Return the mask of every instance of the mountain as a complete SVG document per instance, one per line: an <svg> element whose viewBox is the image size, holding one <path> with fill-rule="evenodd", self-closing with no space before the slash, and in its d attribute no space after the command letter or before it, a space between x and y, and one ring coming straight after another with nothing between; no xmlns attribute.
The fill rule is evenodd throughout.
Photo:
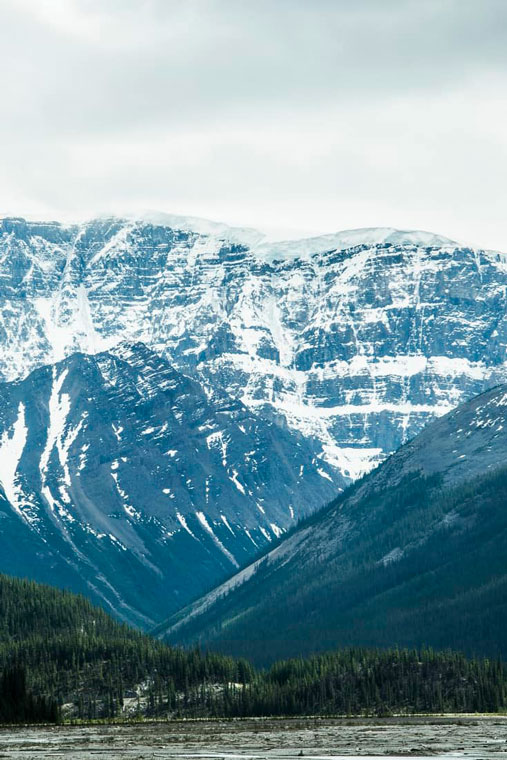
<svg viewBox="0 0 507 760"><path fill-rule="evenodd" d="M335 487L360 476L420 431L427 422L506 378L507 310L507 258L501 253L472 249L432 233L383 229L354 230L300 241L269 243L254 231L237 229L189 218L153 215L142 218L102 218L74 226L9 218L0 222L0 373L7 380L20 379L39 366L56 362L77 351L92 353L107 350L124 341L140 341L170 360L175 368L225 393L268 418L279 420L318 444L317 455L340 471Z"/></svg>
<svg viewBox="0 0 507 760"><path fill-rule="evenodd" d="M122 619L148 628L230 574L295 524L295 520L325 504L335 493L333 468L315 458L313 447L301 435L253 413L238 400L186 376L141 343L122 343L109 351L91 355L76 353L56 364L36 369L26 379L0 384L0 570L81 591Z"/></svg>
<svg viewBox="0 0 507 760"><path fill-rule="evenodd" d="M507 469L507 385L499 386L486 392L434 422L390 458L280 542L277 547L159 627L158 633L172 642L201 645L251 658L258 663L345 645L449 648L492 656L507 656Z"/></svg>
<svg viewBox="0 0 507 760"><path fill-rule="evenodd" d="M247 563L298 520L312 513L441 414L506 378L507 308L507 258L502 254L471 249L431 233L385 229L352 230L308 240L270 243L253 230L234 229L192 217L103 218L76 225L8 219L0 221L0 408L0 569L81 590L123 619L149 628Z"/></svg>

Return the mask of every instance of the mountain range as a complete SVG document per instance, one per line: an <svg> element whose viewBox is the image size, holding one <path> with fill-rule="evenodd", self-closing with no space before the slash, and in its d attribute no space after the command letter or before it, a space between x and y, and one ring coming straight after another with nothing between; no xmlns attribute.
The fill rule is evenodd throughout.
<svg viewBox="0 0 507 760"><path fill-rule="evenodd" d="M316 454L338 470L335 485L339 488L367 471L419 431L430 420L505 378L507 265L504 254L468 248L436 234L388 229L355 230L299 241L269 243L253 230L234 229L193 219L152 215L147 218L105 218L75 225L8 219L0 221L0 375L7 380L17 380L39 366L54 363L77 351L95 354L125 341L140 342L171 361L175 368L223 390L252 410L280 420L317 443Z"/></svg>
<svg viewBox="0 0 507 760"><path fill-rule="evenodd" d="M147 628L170 616L256 558L297 525L320 509L440 416L506 378L507 256L471 248L434 234L388 228L355 230L300 241L268 242L258 233L194 219L152 215L148 217L102 218L71 225L11 218L0 220L0 510L1 571L83 591L123 620ZM185 614L172 625L200 640L205 636L222 645L211 618L187 626ZM370 476L378 484L388 471L390 459ZM422 474L415 476L427 497L433 493ZM275 552L295 541L296 531ZM436 449L440 472L447 472ZM347 490L344 505L355 497Z"/></svg>

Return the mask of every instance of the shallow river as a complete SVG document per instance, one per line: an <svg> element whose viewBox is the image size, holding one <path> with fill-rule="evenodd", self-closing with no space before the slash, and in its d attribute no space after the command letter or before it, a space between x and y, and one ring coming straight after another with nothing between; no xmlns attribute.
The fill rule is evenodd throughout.
<svg viewBox="0 0 507 760"><path fill-rule="evenodd" d="M507 758L507 717L462 717L458 718L434 718L346 719L249 719L234 721L179 721L131 725L40 727L7 729L0 727L0 758L31 760L47 760L51 758L68 758L72 760L151 760L169 758L247 760L308 757L314 760L345 757L402 757L489 758Z"/></svg>

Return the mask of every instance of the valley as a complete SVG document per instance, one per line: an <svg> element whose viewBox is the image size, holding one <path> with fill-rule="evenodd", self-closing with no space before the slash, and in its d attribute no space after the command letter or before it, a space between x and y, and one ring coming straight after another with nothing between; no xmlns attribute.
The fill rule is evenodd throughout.
<svg viewBox="0 0 507 760"><path fill-rule="evenodd" d="M260 556L298 524L322 508L438 417L506 378L507 312L507 260L503 254L465 247L436 234L381 228L354 230L304 240L270 243L257 233L183 217L144 216L104 217L75 225L7 218L0 220L0 430L0 540L6 549L0 557L0 570L81 591L121 619L149 630Z"/></svg>
<svg viewBox="0 0 507 760"><path fill-rule="evenodd" d="M507 444L507 385L489 390L433 422L374 471L357 482L325 508L301 524L274 549L157 628L157 632L173 643L203 643L220 651L248 657L261 665L283 656L296 656L352 645L418 647L424 645L503 657L507 656L507 640L505 636L507 575L505 567L507 482L505 455Z"/></svg>
<svg viewBox="0 0 507 760"><path fill-rule="evenodd" d="M128 0L0 0L0 756L0 760L403 760L507 760L507 129L507 0Z"/></svg>
<svg viewBox="0 0 507 760"><path fill-rule="evenodd" d="M0 577L6 620L0 634L0 706L7 721L18 682L16 721L36 713L65 719L172 718L355 714L503 712L507 699L505 609L507 387L505 380L507 264L502 254L471 249L427 233L372 229L271 246L244 230L204 228L195 219L170 222L109 218L72 226L4 218L1 232L4 348L0 399ZM45 633L34 633L34 610L40 611ZM24 576L49 586L18 581Z"/></svg>

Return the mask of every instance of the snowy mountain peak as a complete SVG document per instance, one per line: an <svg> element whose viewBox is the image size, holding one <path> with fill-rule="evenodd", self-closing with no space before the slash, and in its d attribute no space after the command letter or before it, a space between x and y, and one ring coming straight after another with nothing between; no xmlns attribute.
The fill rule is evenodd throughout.
<svg viewBox="0 0 507 760"><path fill-rule="evenodd" d="M0 229L12 231L22 231L36 235L51 229L72 229L79 235L98 225L105 227L113 225L124 234L135 227L149 225L187 232L231 242L247 246L259 256L268 259L305 257L330 250L343 250L362 245L376 245L383 244L437 247L458 247L459 243L444 236L422 230L403 230L391 227L379 227L350 229L298 239L268 239L265 233L254 228L233 226L203 218L148 210L136 213L132 212L121 214L105 214L79 223L65 224L55 221L34 221L21 217L0 217Z"/></svg>
<svg viewBox="0 0 507 760"><path fill-rule="evenodd" d="M137 213L130 213L114 217L143 225L148 224L199 234L245 245L252 247L260 243L266 237L263 233L253 228L232 226L222 223L199 217L173 214L148 210Z"/></svg>
<svg viewBox="0 0 507 760"><path fill-rule="evenodd" d="M51 229L71 229L77 237L98 226L106 229L113 226L119 231L124 230L123 234L132 229L149 225L210 237L253 248L262 242L266 238L265 234L253 228L233 226L227 224L193 216L188 216L152 211L144 211L137 213L130 212L123 214L105 214L83 221L64 224L56 221L45 221L29 220L21 216L17 217L8 216L0 217L0 230L12 232L30 234L35 236Z"/></svg>
<svg viewBox="0 0 507 760"><path fill-rule="evenodd" d="M503 256L457 245L448 239L431 233L383 228L352 230L305 240L268 243L251 230L237 232L238 245L228 227L193 219L155 215L134 219L104 218L72 226L10 219L0 223L1 375L9 381L27 375L34 367L58 361L76 351L95 353L111 349L123 340L140 341L167 358L178 370L203 382L206 388L220 388L249 408L303 434L320 456L350 479L358 477L422 428L429 420L507 376L507 267Z"/></svg>
<svg viewBox="0 0 507 760"><path fill-rule="evenodd" d="M362 228L349 230L297 240L262 242L257 245L255 251L257 255L268 260L304 258L328 251L335 250L344 250L358 246L388 244L404 246L408 245L428 247L458 247L458 243L445 237L428 232L417 230L399 230L394 228L386 227L384 228Z"/></svg>

